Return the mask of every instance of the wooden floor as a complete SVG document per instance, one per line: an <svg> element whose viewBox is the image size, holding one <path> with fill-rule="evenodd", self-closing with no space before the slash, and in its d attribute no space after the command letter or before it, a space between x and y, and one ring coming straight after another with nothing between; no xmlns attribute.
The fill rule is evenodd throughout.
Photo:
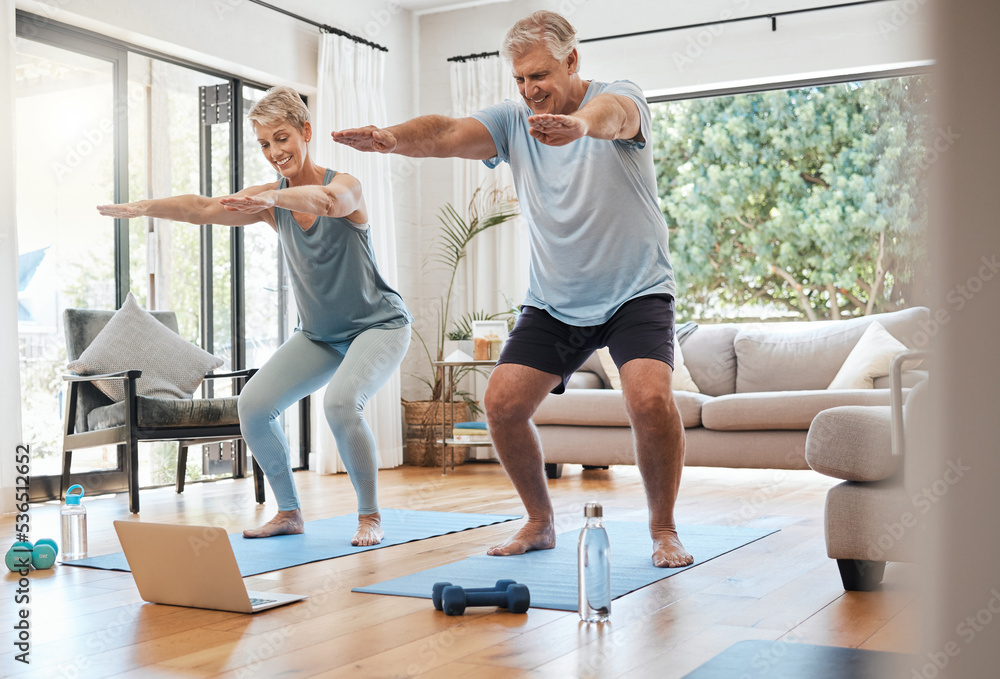
<svg viewBox="0 0 1000 679"><path fill-rule="evenodd" d="M142 603L130 574L60 566L30 574L31 666L14 661L17 576L5 573L0 610L0 676L104 677L428 677L680 677L739 640L760 639L908 652L915 651L917 605L916 567L890 563L880 592L844 593L835 564L825 556L822 516L825 493L834 481L810 471L686 468L678 508L678 522L775 527L778 533L613 601L611 624L595 627L580 623L577 614L533 608L525 616L477 608L457 618L435 611L428 600L350 592L354 588L479 554L512 532L512 524L486 527L246 578L248 588L309 594L309 600L253 616ZM440 470L405 467L379 473L382 507L491 513L523 512L500 466L473 462L442 477ZM168 488L142 491L142 520L221 526L232 532L266 521L275 505L254 506L250 480L189 485L181 497ZM632 466L585 472L567 464L563 478L549 482L561 532L580 526L583 501L601 499L608 520L645 520L641 480ZM353 490L345 475L295 474L307 520L354 512ZM89 501L90 555L120 551L110 521L129 517L124 495ZM33 505L30 516L33 539L58 535L58 504ZM0 548L13 542L13 516L0 517Z"/></svg>

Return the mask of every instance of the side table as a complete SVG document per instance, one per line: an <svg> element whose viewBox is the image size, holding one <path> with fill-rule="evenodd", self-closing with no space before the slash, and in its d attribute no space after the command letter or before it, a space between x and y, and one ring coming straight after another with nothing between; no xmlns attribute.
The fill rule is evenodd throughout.
<svg viewBox="0 0 1000 679"><path fill-rule="evenodd" d="M465 367L490 368L496 366L497 360L471 360L469 361L435 361L433 365L437 366L439 379L446 385L442 392L442 402L441 439L435 442L442 445L442 474L447 476L447 452L449 447L468 447L491 446L491 441L476 442L458 441L449 436L447 425L448 417L446 400L449 394L454 394L454 374L455 368ZM452 423L454 424L454 398L451 398L450 410ZM452 470L454 470L454 449L451 453ZM446 370L448 382L444 383Z"/></svg>

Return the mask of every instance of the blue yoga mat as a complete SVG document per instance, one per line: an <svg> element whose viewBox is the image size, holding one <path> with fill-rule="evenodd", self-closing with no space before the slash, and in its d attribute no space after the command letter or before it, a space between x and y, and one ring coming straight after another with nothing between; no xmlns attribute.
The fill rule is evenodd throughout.
<svg viewBox="0 0 1000 679"><path fill-rule="evenodd" d="M229 536L242 577L249 576L299 565L386 547L519 519L520 515L503 515L387 509L381 509L382 526L386 536L380 544L371 546L351 546L350 540L357 526L357 514L351 514L306 522L306 533L259 539L245 539L238 533ZM120 552L65 562L65 565L124 571L130 571L125 555Z"/></svg>
<svg viewBox="0 0 1000 679"><path fill-rule="evenodd" d="M577 561L578 529L557 535L557 546L551 550L534 551L515 556L497 557L484 554L471 556L464 560L363 587L353 588L356 592L430 598L434 582L448 582L468 588L493 586L498 579L512 579L529 587L532 607L571 611L578 610ZM612 580L612 597L616 598L657 581L693 567L778 531L707 525L685 525L677 528L682 542L695 559L692 565L674 569L657 568L651 564L652 544L646 523L626 522L607 522L605 526L608 532L611 548Z"/></svg>

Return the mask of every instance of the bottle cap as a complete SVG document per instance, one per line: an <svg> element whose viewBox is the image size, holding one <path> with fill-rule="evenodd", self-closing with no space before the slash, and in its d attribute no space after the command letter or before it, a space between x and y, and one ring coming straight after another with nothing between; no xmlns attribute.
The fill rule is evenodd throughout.
<svg viewBox="0 0 1000 679"><path fill-rule="evenodd" d="M586 502L584 509L584 517L603 517L603 512L602 505L597 502Z"/></svg>
<svg viewBox="0 0 1000 679"><path fill-rule="evenodd" d="M84 496L85 492L82 486L77 484L70 487L67 491L65 497L65 501L67 505L79 505L83 496ZM79 495L72 494L75 489L79 489Z"/></svg>

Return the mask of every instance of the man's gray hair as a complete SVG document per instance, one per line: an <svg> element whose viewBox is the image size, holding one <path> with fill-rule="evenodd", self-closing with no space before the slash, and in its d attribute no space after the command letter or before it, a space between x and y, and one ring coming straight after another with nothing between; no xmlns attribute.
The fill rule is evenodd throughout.
<svg viewBox="0 0 1000 679"><path fill-rule="evenodd" d="M268 90L263 98L254 103L247 115L248 119L255 126L274 127L283 123L288 123L295 127L299 132L303 132L305 123L310 121L309 111L300 96L293 88L286 86L277 86Z"/></svg>
<svg viewBox="0 0 1000 679"><path fill-rule="evenodd" d="M540 44L544 45L555 59L560 62L566 59L578 44L575 29L564 17L554 12L542 10L537 11L515 23L508 31L502 43L500 50L501 57L510 63L515 58L525 55Z"/></svg>

